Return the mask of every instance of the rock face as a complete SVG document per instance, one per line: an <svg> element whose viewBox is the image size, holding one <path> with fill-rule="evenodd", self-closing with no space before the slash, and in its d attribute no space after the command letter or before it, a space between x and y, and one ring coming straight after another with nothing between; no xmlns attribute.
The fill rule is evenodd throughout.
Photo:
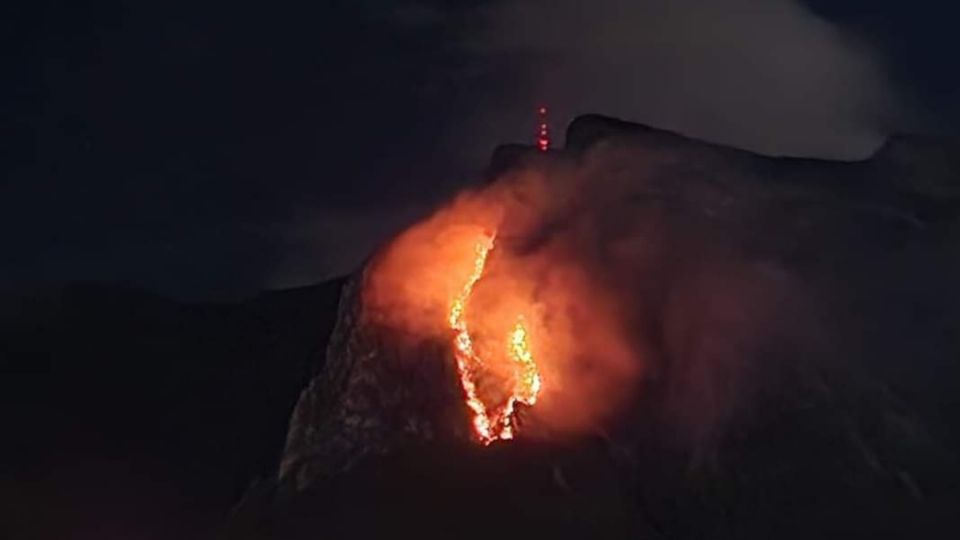
<svg viewBox="0 0 960 540"><path fill-rule="evenodd" d="M342 472L363 459L412 442L467 439L467 420L463 408L453 364L445 360L448 350L440 343L421 343L414 347L401 347L398 340L393 340L389 330L378 325L371 315L363 312L361 293L364 273L360 273L346 284L342 293L337 322L328 346L325 368L302 393L291 420L286 448L278 473L282 480L291 479L300 490L317 478ZM404 368L401 356L417 358L417 362Z"/></svg>
<svg viewBox="0 0 960 540"><path fill-rule="evenodd" d="M693 223L710 242L696 245L722 246L737 262L699 275L696 266L709 264L709 249L676 255L667 241L649 279L652 297L645 327L658 357L630 411L582 438L518 442L482 449L467 442L469 424L447 343L411 342L377 323L377 314L363 311L363 272L346 285L325 368L302 393L293 416L277 483L251 495L237 511L231 529L237 537L374 534L405 529L428 537L461 533L466 536L538 534L686 538L950 537L959 531L949 514L960 503L958 357L957 217L960 206L960 164L951 142L896 137L867 161L848 163L763 157L600 116L578 118L569 129L566 148L546 155L515 146L497 152L488 175L492 182L521 169L549 173L559 166L573 166L605 178L646 178L629 196L637 212L667 216L664 224ZM736 377L720 358L749 358ZM783 325L755 319L758 313L777 318ZM731 339L750 328L749 339ZM778 296L785 281L792 294ZM368 522L382 519L383 531Z"/></svg>

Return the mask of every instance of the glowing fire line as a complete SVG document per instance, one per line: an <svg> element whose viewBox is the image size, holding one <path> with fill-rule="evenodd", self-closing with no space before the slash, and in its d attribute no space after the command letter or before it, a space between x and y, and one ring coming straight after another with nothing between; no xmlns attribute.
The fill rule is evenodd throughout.
<svg viewBox="0 0 960 540"><path fill-rule="evenodd" d="M486 445L498 439L507 440L514 437L514 414L517 401L529 406L535 405L542 383L539 372L529 347L524 319L520 317L510 334L507 345L507 353L517 365L513 391L502 408L492 414L479 395L475 380L483 366L483 360L475 353L465 317L466 307L475 286L482 276L488 255L494 245L494 236L487 236L475 245L476 256L473 269L460 293L452 302L449 317L449 325L454 331L454 349L460 381L464 391L466 404L473 414L473 428L480 442Z"/></svg>
<svg viewBox="0 0 960 540"><path fill-rule="evenodd" d="M476 283L482 275L488 253L493 246L493 237L476 245L476 257L473 270L468 279L461 293L455 298L450 311L449 322L451 327L455 332L455 354L462 387L466 394L466 403L474 414L473 424L476 432L483 442L487 443L495 439L491 431L491 427L485 404L478 397L475 383L473 382L475 365L481 362L479 358L474 352L464 316L466 304Z"/></svg>

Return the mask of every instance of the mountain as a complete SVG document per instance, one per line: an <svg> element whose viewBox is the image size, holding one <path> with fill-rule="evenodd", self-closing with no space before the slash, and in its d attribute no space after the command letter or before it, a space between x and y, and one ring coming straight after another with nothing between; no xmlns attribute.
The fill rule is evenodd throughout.
<svg viewBox="0 0 960 540"><path fill-rule="evenodd" d="M766 157L612 119L586 115L569 126L566 148L546 153L515 145L496 151L486 185L398 239L348 282L323 369L305 386L293 414L278 475L248 491L223 531L227 538L385 537L724 538L953 538L958 531L952 511L960 501L958 374L957 220L960 198L954 142L898 136L864 162L844 162ZM519 416L521 431L515 440L476 445L458 377L450 329L425 327L418 321L432 313L430 280L418 280L422 266L436 263L410 254L447 237L430 229L492 204L503 211L500 272L554 276L558 267L572 267L607 304L587 295L563 296L578 336L559 336L582 353L565 366L545 357L545 399ZM622 342L635 366L611 394L588 394L618 404L571 427L555 416L524 432L567 398L567 411L590 405L576 384L595 380L609 355L577 349L597 334ZM533 298L550 306L549 281L533 286ZM546 314L542 329L570 315L556 310ZM604 320L606 333L595 334L596 319ZM441 265L432 276L438 283L446 278ZM580 375L561 379L571 365ZM608 319L598 306L615 306ZM496 308L496 290L485 304Z"/></svg>
<svg viewBox="0 0 960 540"><path fill-rule="evenodd" d="M394 536L480 538L954 538L958 532L953 514L960 501L960 371L958 257L960 190L955 142L897 136L863 162L847 162L765 157L610 118L586 115L569 126L566 147L546 153L519 145L496 150L483 184L404 233L349 278L228 303L187 304L119 285L77 284L52 291L3 296L0 308L0 358L4 421L0 535L5 538L353 538ZM477 305L495 309L501 300L533 300L544 309L529 315L531 339L562 342L578 353L563 359L537 354L544 385L540 402L518 406L516 438L479 445L456 364L451 327L423 324L437 285L460 272L432 227L492 205L503 212L496 247L474 292Z"/></svg>

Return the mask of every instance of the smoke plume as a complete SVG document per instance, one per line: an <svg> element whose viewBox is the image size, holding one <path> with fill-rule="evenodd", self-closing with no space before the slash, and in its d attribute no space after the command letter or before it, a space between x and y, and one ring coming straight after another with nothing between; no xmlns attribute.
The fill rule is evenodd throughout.
<svg viewBox="0 0 960 540"><path fill-rule="evenodd" d="M810 288L782 263L790 247L758 257L751 232L776 194L727 161L713 159L710 171L703 168L711 152L696 144L677 148L623 144L603 145L580 156L534 156L534 164L506 174L487 187L463 193L450 204L401 235L372 262L364 302L379 321L420 339L451 340L447 319L451 303L474 267L477 240L495 232L497 241L466 312L481 357L494 358L518 314L531 323L532 351L543 377L543 397L531 414L552 432L581 433L610 429L609 423L646 401L656 401L656 414L669 436L684 445L711 446L768 377L771 350L776 358L816 353L825 337L812 304Z"/></svg>
<svg viewBox="0 0 960 540"><path fill-rule="evenodd" d="M793 0L758 2L747 0L607 0L585 3L574 0L524 0L496 3L471 15L483 24L472 23L469 47L482 58L490 58L503 87L509 90L515 101L491 117L488 109L479 114L475 127L494 139L504 140L525 128L532 104L540 101L552 105L560 124L585 112L605 114L767 154L843 158L863 157L877 147L888 129L902 119L885 70L869 48Z"/></svg>

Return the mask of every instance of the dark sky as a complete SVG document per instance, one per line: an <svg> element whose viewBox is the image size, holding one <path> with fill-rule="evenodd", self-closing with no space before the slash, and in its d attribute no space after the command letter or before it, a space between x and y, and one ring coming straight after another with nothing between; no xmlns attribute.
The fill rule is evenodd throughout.
<svg viewBox="0 0 960 540"><path fill-rule="evenodd" d="M672 0L399 2L384 0L317 2L291 9L272 4L248 8L236 2L161 1L41 2L3 8L4 82L2 89L4 175L0 179L0 290L42 286L78 279L127 283L184 298L232 297L265 288L309 283L349 270L388 234L475 177L495 143L528 140L537 103L551 104L557 129L577 112L601 112L767 153L851 158L866 156L890 131L951 131L960 113L953 10L945 2L840 0Z"/></svg>

